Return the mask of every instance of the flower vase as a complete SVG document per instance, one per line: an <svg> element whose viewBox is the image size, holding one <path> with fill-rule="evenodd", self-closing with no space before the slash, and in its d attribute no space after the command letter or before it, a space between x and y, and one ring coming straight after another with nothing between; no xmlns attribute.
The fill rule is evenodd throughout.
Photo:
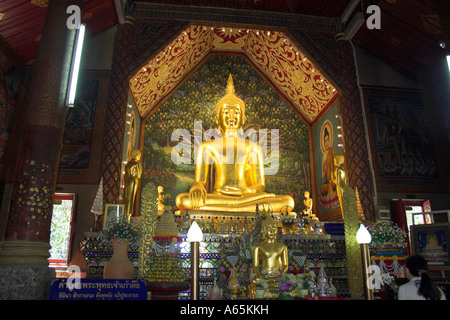
<svg viewBox="0 0 450 320"><path fill-rule="evenodd" d="M111 239L114 246L113 254L110 260L105 264L103 272L103 279L134 279L135 269L133 263L129 260L128 255L128 249L129 241L125 239Z"/></svg>

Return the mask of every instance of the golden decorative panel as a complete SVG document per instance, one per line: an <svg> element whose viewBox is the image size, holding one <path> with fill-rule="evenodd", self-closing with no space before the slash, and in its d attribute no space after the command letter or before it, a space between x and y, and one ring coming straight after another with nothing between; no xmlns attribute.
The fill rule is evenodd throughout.
<svg viewBox="0 0 450 320"><path fill-rule="evenodd" d="M48 7L48 4L49 0L30 0L31 4L36 5L34 6L44 7Z"/></svg>
<svg viewBox="0 0 450 320"><path fill-rule="evenodd" d="M266 74L272 83L298 110L309 123L313 122L337 95L336 90L313 64L287 38L282 32L273 32L245 29L209 27L201 26L189 26L170 44L133 76L130 81L130 89L141 116L145 117L166 95L178 85L180 81L210 53L214 52L233 53L244 53L260 71Z"/></svg>
<svg viewBox="0 0 450 320"><path fill-rule="evenodd" d="M157 103L162 98L175 88L182 78L209 53L211 46L211 38L208 31L201 27L191 26L188 29L178 36L170 45L165 48L144 67L135 74L130 80L130 88L133 95L139 112L141 116L145 116Z"/></svg>

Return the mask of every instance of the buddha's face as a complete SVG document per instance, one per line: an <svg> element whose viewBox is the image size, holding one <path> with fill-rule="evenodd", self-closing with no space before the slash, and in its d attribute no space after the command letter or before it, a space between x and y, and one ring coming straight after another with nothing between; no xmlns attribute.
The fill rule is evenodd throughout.
<svg viewBox="0 0 450 320"><path fill-rule="evenodd" d="M244 122L244 118L242 115L242 111L239 105L227 105L225 104L222 108L219 114L216 119L219 126L224 132L229 129L234 130L241 128Z"/></svg>
<svg viewBox="0 0 450 320"><path fill-rule="evenodd" d="M330 139L329 135L325 135L324 138L324 145L326 149L326 150L330 149L331 145L330 147Z"/></svg>
<svg viewBox="0 0 450 320"><path fill-rule="evenodd" d="M264 233L266 238L271 240L275 239L277 232L277 228L276 224L267 224L264 228L263 233Z"/></svg>

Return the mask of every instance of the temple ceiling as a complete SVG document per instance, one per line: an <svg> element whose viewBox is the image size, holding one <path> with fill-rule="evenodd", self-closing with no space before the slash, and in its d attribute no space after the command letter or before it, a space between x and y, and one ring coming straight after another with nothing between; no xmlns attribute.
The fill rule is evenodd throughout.
<svg viewBox="0 0 450 320"><path fill-rule="evenodd" d="M132 76L129 83L131 93L141 117L144 118L157 108L160 102L176 88L189 74L193 70L201 64L209 54L215 53L230 54L237 53L244 54L258 70L265 74L269 81L299 112L308 123L312 123L334 99L338 93L334 87L308 58L281 32L251 30L247 29L194 26L190 25L184 31Z"/></svg>

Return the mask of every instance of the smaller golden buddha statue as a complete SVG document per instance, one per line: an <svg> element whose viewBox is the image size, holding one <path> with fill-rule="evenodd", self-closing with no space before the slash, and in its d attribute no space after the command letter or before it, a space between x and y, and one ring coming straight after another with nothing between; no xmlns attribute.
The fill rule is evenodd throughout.
<svg viewBox="0 0 450 320"><path fill-rule="evenodd" d="M310 192L305 190L304 195L305 198L303 202L305 207L305 208L302 212L302 214L307 216L311 216L312 214L313 201L311 197L310 199Z"/></svg>
<svg viewBox="0 0 450 320"><path fill-rule="evenodd" d="M124 197L123 201L125 205L125 214L129 221L134 214L135 201L139 183L142 173L142 168L140 163L141 157L141 152L137 149L133 149L130 154L131 159L128 162L125 167L124 188Z"/></svg>
<svg viewBox="0 0 450 320"><path fill-rule="evenodd" d="M334 159L336 173L334 174L335 179L334 183L336 184L337 188L337 193L341 208L342 214L342 218L344 218L343 209L343 194L345 190L348 186L348 178L344 163L344 156L342 155L336 155Z"/></svg>
<svg viewBox="0 0 450 320"><path fill-rule="evenodd" d="M158 215L162 214L164 210L164 203L163 186L159 186L157 187L158 195Z"/></svg>
<svg viewBox="0 0 450 320"><path fill-rule="evenodd" d="M288 249L284 244L274 241L277 233L277 224L272 217L267 217L262 224L261 231L265 240L252 246L252 260L257 282L264 279L268 281L273 286L275 283L275 279L288 271Z"/></svg>

